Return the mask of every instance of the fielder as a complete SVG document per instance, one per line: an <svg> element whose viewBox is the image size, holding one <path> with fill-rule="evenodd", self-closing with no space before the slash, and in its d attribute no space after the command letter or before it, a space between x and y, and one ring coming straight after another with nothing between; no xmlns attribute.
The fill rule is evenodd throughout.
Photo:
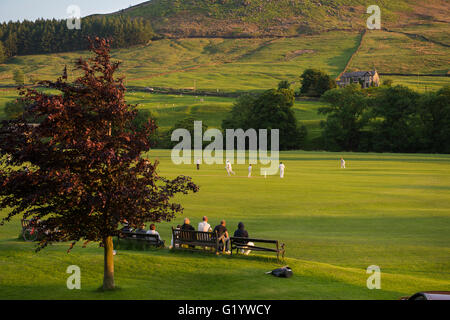
<svg viewBox="0 0 450 320"><path fill-rule="evenodd" d="M346 168L346 164L344 159L341 157L341 169L345 169Z"/></svg>
<svg viewBox="0 0 450 320"><path fill-rule="evenodd" d="M281 162L279 166L280 174L280 178L284 178L285 166L282 162Z"/></svg>
<svg viewBox="0 0 450 320"><path fill-rule="evenodd" d="M252 170L252 165L250 164L248 168L248 178L251 178Z"/></svg>
<svg viewBox="0 0 450 320"><path fill-rule="evenodd" d="M226 168L225 166L228 176L230 176L231 174L235 175L235 174L232 169L232 166L229 160L227 160L226 163Z"/></svg>

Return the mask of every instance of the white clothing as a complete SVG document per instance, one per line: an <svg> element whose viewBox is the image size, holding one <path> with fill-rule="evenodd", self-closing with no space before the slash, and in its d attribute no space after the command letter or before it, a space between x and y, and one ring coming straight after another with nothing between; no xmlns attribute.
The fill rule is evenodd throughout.
<svg viewBox="0 0 450 320"><path fill-rule="evenodd" d="M204 221L203 221L198 224L198 231L204 232L208 232L212 229L211 228L210 224Z"/></svg>
<svg viewBox="0 0 450 320"><path fill-rule="evenodd" d="M159 240L161 241L161 238L159 234L156 230L149 230L145 233L153 235L157 235Z"/></svg>
<svg viewBox="0 0 450 320"><path fill-rule="evenodd" d="M341 168L346 168L345 164L345 160L341 160Z"/></svg>
<svg viewBox="0 0 450 320"><path fill-rule="evenodd" d="M226 170L228 174L228 175L232 174L236 174L232 171L232 166L230 162L228 160L226 163Z"/></svg>
<svg viewBox="0 0 450 320"><path fill-rule="evenodd" d="M285 165L284 164L280 164L279 166L280 174L280 178L284 178Z"/></svg>
<svg viewBox="0 0 450 320"><path fill-rule="evenodd" d="M249 250L241 249L240 252L246 255L249 255L251 252L251 250ZM253 242L249 242L245 245L250 246L254 246L254 243Z"/></svg>
<svg viewBox="0 0 450 320"><path fill-rule="evenodd" d="M252 166L249 166L248 169L248 177L251 177L252 171Z"/></svg>

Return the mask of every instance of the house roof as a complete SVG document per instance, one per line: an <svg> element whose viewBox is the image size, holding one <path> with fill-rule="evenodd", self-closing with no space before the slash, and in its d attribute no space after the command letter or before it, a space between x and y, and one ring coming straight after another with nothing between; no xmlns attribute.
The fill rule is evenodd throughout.
<svg viewBox="0 0 450 320"><path fill-rule="evenodd" d="M363 77L367 75L373 76L378 72L375 70L371 71L360 71L345 73L341 76L341 78L356 77Z"/></svg>

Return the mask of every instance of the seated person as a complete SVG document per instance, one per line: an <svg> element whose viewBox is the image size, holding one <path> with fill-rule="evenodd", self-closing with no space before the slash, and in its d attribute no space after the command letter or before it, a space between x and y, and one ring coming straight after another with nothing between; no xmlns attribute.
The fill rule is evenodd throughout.
<svg viewBox="0 0 450 320"><path fill-rule="evenodd" d="M204 220L198 224L198 231L207 232L211 232L212 229L211 228L210 224L208 223L208 219L205 215L202 220Z"/></svg>
<svg viewBox="0 0 450 320"><path fill-rule="evenodd" d="M159 242L163 242L163 241L160 236L158 232L157 233L155 224L151 224L150 227L150 229L146 232L147 234L156 235L158 236L158 240Z"/></svg>
<svg viewBox="0 0 450 320"><path fill-rule="evenodd" d="M219 241L223 243L221 244L225 244L226 249L226 253L229 254L230 252L230 240L228 232L226 226L226 221L224 220L222 220L220 224L215 227L213 231L215 233L216 231L219 238Z"/></svg>
<svg viewBox="0 0 450 320"><path fill-rule="evenodd" d="M194 227L190 225L190 221L189 218L185 218L184 220L184 224L182 225L180 229L182 230L191 231L195 231L195 228Z"/></svg>
<svg viewBox="0 0 450 320"><path fill-rule="evenodd" d="M121 231L126 232L132 232L133 230L134 229L130 227L128 222L125 218L122 222L123 228L122 227Z"/></svg>
<svg viewBox="0 0 450 320"><path fill-rule="evenodd" d="M147 230L145 230L145 224L143 224L134 232L141 234L146 234L147 232Z"/></svg>
<svg viewBox="0 0 450 320"><path fill-rule="evenodd" d="M247 230L245 230L245 227L243 223L241 221L238 225L238 229L235 231L234 236L234 237L243 238L249 238L249 236ZM249 246L254 246L254 243L252 242L240 241L235 241L238 243L242 245L243 244ZM246 255L250 254L251 250L245 250L241 249L240 252Z"/></svg>
<svg viewBox="0 0 450 320"><path fill-rule="evenodd" d="M194 227L190 225L190 221L189 218L185 218L184 220L184 224L181 226L181 230L188 231L195 231L195 229ZM192 235L189 235L189 240L193 240L195 239L195 235L194 234L190 234ZM191 248L195 248L195 246L191 245L188 246Z"/></svg>

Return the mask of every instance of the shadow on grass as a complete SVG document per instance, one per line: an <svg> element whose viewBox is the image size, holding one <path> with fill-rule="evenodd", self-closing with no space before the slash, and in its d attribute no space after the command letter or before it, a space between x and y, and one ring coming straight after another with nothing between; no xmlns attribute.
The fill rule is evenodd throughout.
<svg viewBox="0 0 450 320"><path fill-rule="evenodd" d="M86 291L91 291L93 293L106 293L104 294L120 292L123 290L120 286L115 286L115 288L114 289L110 289L106 290L102 287L104 286L100 286L100 287L94 290L88 290Z"/></svg>
<svg viewBox="0 0 450 320"><path fill-rule="evenodd" d="M241 261L241 260L258 262L271 263L275 263L281 265L287 261L284 259L277 260L277 258L272 256L266 255L260 255L252 254L248 255L238 254L233 253L232 255L224 254L220 253L217 255L214 251L210 251L198 249L186 249L168 249L170 254L183 255L188 255L190 256L195 255L199 257L206 258L211 258L213 257L225 259L231 259Z"/></svg>

